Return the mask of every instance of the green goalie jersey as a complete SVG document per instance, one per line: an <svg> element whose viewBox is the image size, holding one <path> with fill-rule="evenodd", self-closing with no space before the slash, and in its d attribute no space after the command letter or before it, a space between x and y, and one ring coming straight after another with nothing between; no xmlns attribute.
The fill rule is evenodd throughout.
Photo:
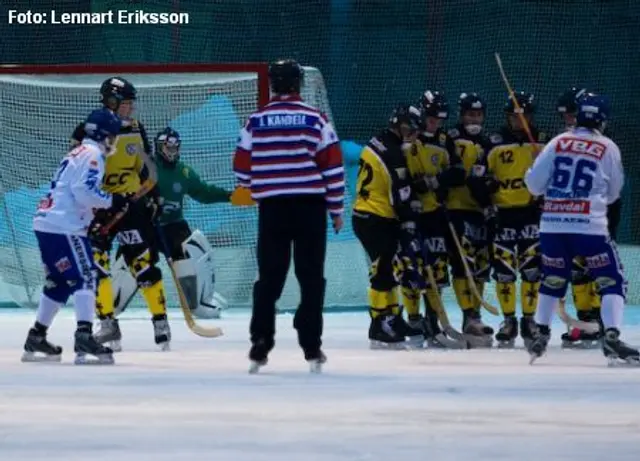
<svg viewBox="0 0 640 461"><path fill-rule="evenodd" d="M159 194L163 199L163 213L160 219L160 224L164 225L183 220L184 197L187 195L198 202L206 204L230 201L230 193L223 189L205 182L198 175L191 167L180 161L173 165L168 165L161 161L156 161L158 179L157 177Z"/></svg>

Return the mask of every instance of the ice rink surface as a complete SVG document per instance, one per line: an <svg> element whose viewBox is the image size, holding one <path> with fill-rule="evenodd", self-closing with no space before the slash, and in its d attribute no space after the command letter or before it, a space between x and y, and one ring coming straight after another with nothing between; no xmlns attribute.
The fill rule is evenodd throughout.
<svg viewBox="0 0 640 461"><path fill-rule="evenodd" d="M325 349L329 360L322 375L310 375L296 343L290 314L278 317L279 336L269 364L260 375L247 375L248 312L232 312L216 323L225 328L224 338L200 339L188 331L177 314L173 313L173 351L164 353L155 350L150 322L142 310L126 316L122 323L124 352L116 356L116 366L72 366L73 317L69 310L58 315L49 337L66 348L62 364L20 364L21 347L34 313L26 311L0 312L0 461L207 461L418 461L422 460L475 461L591 461L638 461L640 457L640 369L608 369L600 351L560 351L559 344L560 326L554 329L553 346L546 357L530 367L525 351L369 351L366 336L368 314L328 314L325 323ZM623 334L630 343L640 344L640 328L634 318Z"/></svg>

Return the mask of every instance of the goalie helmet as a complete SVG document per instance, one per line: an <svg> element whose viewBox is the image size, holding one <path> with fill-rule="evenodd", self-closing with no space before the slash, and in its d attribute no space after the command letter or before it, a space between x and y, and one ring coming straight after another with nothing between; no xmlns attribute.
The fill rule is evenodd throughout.
<svg viewBox="0 0 640 461"><path fill-rule="evenodd" d="M125 100L136 100L136 89L132 84L122 77L113 77L104 81L101 86L100 91L102 99L101 101L103 105L116 112L121 102Z"/></svg>
<svg viewBox="0 0 640 461"><path fill-rule="evenodd" d="M87 118L84 125L85 136L99 143L109 144L104 142L107 138L114 137L119 134L121 126L121 119L112 111L106 108L102 108L93 111Z"/></svg>
<svg viewBox="0 0 640 461"><path fill-rule="evenodd" d="M276 94L283 94L300 93L300 91L304 76L304 71L298 62L292 59L276 61L270 64L268 72L272 92Z"/></svg>
<svg viewBox="0 0 640 461"><path fill-rule="evenodd" d="M559 96L557 101L556 108L557 112L561 114L576 114L578 110L578 105L577 103L581 96L582 96L588 92L585 88L573 87Z"/></svg>
<svg viewBox="0 0 640 461"><path fill-rule="evenodd" d="M419 104L423 117L435 117L443 120L448 118L449 114L449 106L443 92L427 90L423 94L420 100Z"/></svg>
<svg viewBox="0 0 640 461"><path fill-rule="evenodd" d="M175 165L179 159L181 142L179 133L171 128L167 127L156 135L154 142L155 146L155 153L158 158L170 165Z"/></svg>
<svg viewBox="0 0 640 461"><path fill-rule="evenodd" d="M610 116L610 106L609 99L605 96L592 93L586 93L578 100L577 117L576 115L577 126L579 126L596 129L601 129L603 125L607 122Z"/></svg>
<svg viewBox="0 0 640 461"><path fill-rule="evenodd" d="M514 96L517 103L517 108L512 97L510 96L507 97L507 101L504 108L505 113L510 114L515 114L519 113L526 114L534 114L536 109L534 98L534 94L521 91L514 91Z"/></svg>

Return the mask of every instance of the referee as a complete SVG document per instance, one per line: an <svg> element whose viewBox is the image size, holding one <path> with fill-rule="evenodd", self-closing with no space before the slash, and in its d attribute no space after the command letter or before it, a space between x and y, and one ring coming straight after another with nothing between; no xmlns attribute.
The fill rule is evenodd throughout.
<svg viewBox="0 0 640 461"><path fill-rule="evenodd" d="M300 287L301 299L294 318L299 343L312 370L318 372L326 359L321 349L325 287L324 268L326 249L327 212L331 216L334 232L339 232L343 225L344 167L338 138L331 124L323 113L302 101L300 94L304 73L302 68L295 60L280 60L269 65L269 75L272 97L268 104L251 115L241 131L234 159L234 170L240 191L249 191L259 207L257 254L259 275L253 289L253 308L250 326L251 346L249 357L251 362L250 373L254 373L267 363L267 357L275 343L276 302L281 296L293 253L295 271Z"/></svg>

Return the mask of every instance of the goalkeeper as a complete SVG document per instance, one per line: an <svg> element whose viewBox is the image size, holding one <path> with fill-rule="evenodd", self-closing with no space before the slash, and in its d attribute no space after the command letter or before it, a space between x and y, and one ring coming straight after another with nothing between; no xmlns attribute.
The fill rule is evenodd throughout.
<svg viewBox="0 0 640 461"><path fill-rule="evenodd" d="M180 161L180 149L181 141L178 132L170 128L166 128L155 137L155 158L158 174L158 186L160 195L163 200L163 212L159 218L159 240L167 243L160 249L174 260L178 277L193 314L200 318L219 318L221 306L214 301L214 272L211 246L204 235L198 230L192 232L183 214L184 197L187 195L197 202L205 204L230 202L230 192L211 184L206 184L191 167Z"/></svg>

